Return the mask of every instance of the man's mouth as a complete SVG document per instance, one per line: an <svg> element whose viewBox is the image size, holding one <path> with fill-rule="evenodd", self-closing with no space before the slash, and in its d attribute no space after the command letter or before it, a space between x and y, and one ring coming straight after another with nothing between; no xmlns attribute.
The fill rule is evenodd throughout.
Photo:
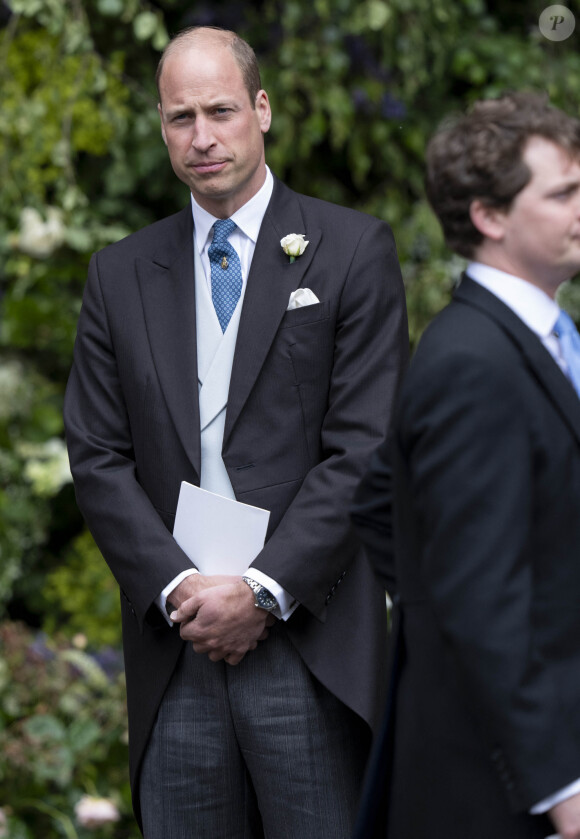
<svg viewBox="0 0 580 839"><path fill-rule="evenodd" d="M197 174L212 174L221 171L226 165L227 161L208 161L206 162L202 162L190 164L190 166Z"/></svg>

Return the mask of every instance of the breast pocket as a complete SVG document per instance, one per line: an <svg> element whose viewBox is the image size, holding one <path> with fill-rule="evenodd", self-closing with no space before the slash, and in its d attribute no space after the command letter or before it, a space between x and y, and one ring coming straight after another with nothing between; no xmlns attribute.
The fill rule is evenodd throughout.
<svg viewBox="0 0 580 839"><path fill-rule="evenodd" d="M314 323L328 319L330 314L330 305L329 301L324 301L318 303L289 310L284 315L281 322L280 327L282 329Z"/></svg>
<svg viewBox="0 0 580 839"><path fill-rule="evenodd" d="M287 311L282 320L278 335L278 349L290 361L295 385L302 386L308 383L314 384L324 391L327 387L333 360L335 337L335 320L332 316L332 308L329 300Z"/></svg>

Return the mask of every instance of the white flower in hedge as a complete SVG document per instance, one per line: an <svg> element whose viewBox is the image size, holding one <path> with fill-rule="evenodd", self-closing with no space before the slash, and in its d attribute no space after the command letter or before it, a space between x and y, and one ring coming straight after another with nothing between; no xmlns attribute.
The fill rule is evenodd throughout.
<svg viewBox="0 0 580 839"><path fill-rule="evenodd" d="M305 242L305 234L297 234L293 233L287 235L280 240L280 243L283 250L290 258L290 262L294 262L295 258L303 254L309 242L307 239Z"/></svg>
<svg viewBox="0 0 580 839"><path fill-rule="evenodd" d="M79 800L75 806L75 814L78 824L88 829L97 829L104 825L117 822L120 818L120 814L115 804L109 799L85 795Z"/></svg>
<svg viewBox="0 0 580 839"><path fill-rule="evenodd" d="M13 360L0 361L0 422L5 422L15 417L26 416L31 409L34 399L34 386L24 367L19 361Z"/></svg>
<svg viewBox="0 0 580 839"><path fill-rule="evenodd" d="M26 460L23 471L25 477L32 485L35 493L44 497L53 497L66 484L72 481L66 445L61 438L52 438L42 443L19 442L16 447L18 454Z"/></svg>
<svg viewBox="0 0 580 839"><path fill-rule="evenodd" d="M30 256L41 259L50 256L54 250L60 246L65 240L66 229L63 220L62 212L59 208L50 206L46 210L46 220L35 208L27 207L23 208L20 215L20 230L17 240L19 249Z"/></svg>

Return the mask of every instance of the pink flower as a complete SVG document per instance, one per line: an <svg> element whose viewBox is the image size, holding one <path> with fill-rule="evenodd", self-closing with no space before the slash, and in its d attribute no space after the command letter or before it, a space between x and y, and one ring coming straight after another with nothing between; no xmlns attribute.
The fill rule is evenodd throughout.
<svg viewBox="0 0 580 839"><path fill-rule="evenodd" d="M114 803L109 799L85 795L79 800L75 806L75 814L79 825L88 829L95 829L109 823L117 822L120 818L120 814Z"/></svg>

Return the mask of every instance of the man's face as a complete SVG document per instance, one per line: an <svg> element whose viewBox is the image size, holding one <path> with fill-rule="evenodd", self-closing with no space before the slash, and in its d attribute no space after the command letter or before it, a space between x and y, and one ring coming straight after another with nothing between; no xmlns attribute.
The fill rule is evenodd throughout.
<svg viewBox="0 0 580 839"><path fill-rule="evenodd" d="M229 48L215 42L202 41L181 48L166 57L160 82L160 111L162 132L175 173L190 189L197 202L212 215L221 218L229 217L259 191L265 180L264 135L270 127L271 114L267 94L262 90L258 94L253 108L240 70Z"/></svg>
<svg viewBox="0 0 580 839"><path fill-rule="evenodd" d="M560 284L580 271L580 160L572 158L566 150L550 141L534 135L525 146L523 159L531 171L531 180L515 198L508 213L501 214L502 236L499 244L505 261L505 270L538 286L552 297Z"/></svg>

